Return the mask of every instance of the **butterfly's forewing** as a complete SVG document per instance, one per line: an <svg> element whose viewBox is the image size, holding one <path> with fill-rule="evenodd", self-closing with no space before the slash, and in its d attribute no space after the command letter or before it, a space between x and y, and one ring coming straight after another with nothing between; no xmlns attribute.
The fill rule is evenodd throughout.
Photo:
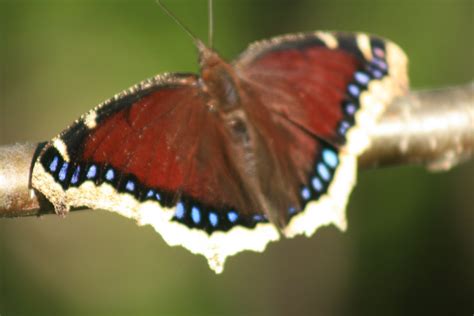
<svg viewBox="0 0 474 316"><path fill-rule="evenodd" d="M345 227L345 205L356 178L356 157L368 144L367 132L394 97L407 91L406 56L395 44L376 37L363 34L329 33L318 32L310 34L299 34L283 36L251 45L234 64L247 96L246 108L256 127L268 141L276 161L272 167L282 173L292 205L279 210L281 218L290 215L291 219L284 231L288 236L304 233L309 236L322 224L334 223L341 228ZM269 194L276 197L284 190L280 188Z"/></svg>
<svg viewBox="0 0 474 316"><path fill-rule="evenodd" d="M191 75L169 75L156 78L142 83L106 102L82 117L45 147L34 166L32 185L45 195L59 211L65 211L71 207L83 206L107 209L138 220L142 224L151 224L170 245L181 245L208 258L212 268L217 271L221 270L225 257L246 249L261 251L269 241L278 238L277 231L264 217L260 210L251 207L251 199L242 187L238 172L234 168L232 153L226 150L229 141L215 113L209 110L196 77Z"/></svg>

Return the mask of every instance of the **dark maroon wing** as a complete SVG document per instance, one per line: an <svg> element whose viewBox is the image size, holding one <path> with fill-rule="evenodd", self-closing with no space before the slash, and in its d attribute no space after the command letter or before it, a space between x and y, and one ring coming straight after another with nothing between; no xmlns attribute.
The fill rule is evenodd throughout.
<svg viewBox="0 0 474 316"><path fill-rule="evenodd" d="M373 124L391 99L407 90L406 59L402 51L394 44L377 37L362 34L330 33L319 32L310 34L300 34L284 36L251 45L234 64L246 95L246 109L269 148L272 158L271 169L278 170L281 184L268 192L271 199L279 199L284 193L286 202L279 205L280 218L302 213L300 221L287 231L289 235L305 232L310 235L318 223L314 216L305 217L304 213L333 212L338 219L331 220L345 226L341 217L355 177L355 158L364 148L368 141L364 131ZM324 198L332 202L323 207L318 202ZM271 183L277 183L279 179L273 179Z"/></svg>
<svg viewBox="0 0 474 316"><path fill-rule="evenodd" d="M88 200L69 198L68 205L97 207L101 205L100 199L113 198L113 195L127 195L140 202L155 201L165 208L176 208L173 220L184 224L188 227L201 229L210 234L215 231L226 231L237 225L252 227L264 220L258 210L252 210L248 195L241 186L238 172L233 167L232 155L226 151L227 134L223 130L215 114L208 110L205 97L200 91L197 77L190 75L171 75L145 82L111 99L85 115L46 146L38 160L42 167L66 193L73 188L83 188L84 184L92 184L90 191L97 191L104 183L113 188L109 197L94 197ZM44 186L38 185L44 194L57 195L47 191Z"/></svg>
<svg viewBox="0 0 474 316"><path fill-rule="evenodd" d="M287 118L304 129L333 144L341 145L345 143L348 129L354 125L356 113L361 107L361 96L373 81L381 81L388 76L397 81L394 87L390 86L386 94L400 94L392 89L406 90L407 85L406 70L401 68L406 67L403 54L395 45L380 38L363 34L335 33L319 33L290 35L252 44L235 63L242 80L256 88L265 100L264 105L274 113ZM398 56L391 56L393 60L388 60L389 54Z"/></svg>
<svg viewBox="0 0 474 316"><path fill-rule="evenodd" d="M214 111L209 110L206 97L202 92L198 76L170 74L157 77L139 84L107 101L83 116L45 146L33 166L32 186L52 202L58 213L65 213L69 208L82 206L105 209L137 220L140 225L151 224L170 246L181 245L194 253L204 255L208 260L210 267L218 273L222 271L224 262L227 257L243 250L263 251L267 243L279 238L277 231L256 207L252 207L252 199L243 187L240 175L234 166L236 157L228 150L230 141Z"/></svg>

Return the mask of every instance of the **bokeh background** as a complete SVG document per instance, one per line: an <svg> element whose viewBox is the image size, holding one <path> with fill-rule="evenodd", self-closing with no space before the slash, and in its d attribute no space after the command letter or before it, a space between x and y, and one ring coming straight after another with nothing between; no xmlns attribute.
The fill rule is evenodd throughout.
<svg viewBox="0 0 474 316"><path fill-rule="evenodd" d="M0 219L0 315L404 315L471 315L474 311L474 165L473 160L444 173L430 173L419 167L408 166L359 172L358 184L348 206L349 229L343 234L334 227L321 228L311 239L302 237L270 244L264 254L248 252L230 258L222 275L217 276L209 270L203 257L194 256L182 248L169 248L151 227L139 227L132 221L104 211L75 212L64 219L51 215L38 218ZM1 0L0 5L0 144L43 141L51 138L81 114L121 90L143 79L165 71L197 71L196 50L187 36L150 0L131 1ZM474 9L472 0L323 1L307 0L215 0L215 48L230 60L252 41L284 33L322 29L372 32L390 38L402 46L410 58L410 78L414 89L442 87L469 82L474 75ZM207 4L205 0L164 0L178 17L202 39L207 37Z"/></svg>

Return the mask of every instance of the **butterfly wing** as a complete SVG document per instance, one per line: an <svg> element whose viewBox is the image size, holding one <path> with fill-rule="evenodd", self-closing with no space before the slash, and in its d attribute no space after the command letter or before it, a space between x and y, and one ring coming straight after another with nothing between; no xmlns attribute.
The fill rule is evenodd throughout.
<svg viewBox="0 0 474 316"><path fill-rule="evenodd" d="M214 113L208 109L206 97L201 90L197 76L176 74L157 77L139 84L107 101L85 115L45 146L34 165L31 185L43 194L54 204L57 211L64 214L70 207L84 206L109 210L137 220L141 224L151 224L170 245L181 245L193 252L204 255L214 270L221 272L225 257L243 250L262 251L269 241L278 239L278 231L256 210L252 210L251 200L241 185L238 171L234 169L233 154L225 144L231 142Z"/></svg>
<svg viewBox="0 0 474 316"><path fill-rule="evenodd" d="M285 198L278 208L280 220L287 223L284 231L288 237L303 233L310 236L320 225L334 223L343 229L346 225L345 206L356 179L356 158L369 143L367 132L394 97L407 91L406 57L399 47L391 42L364 34L333 33L317 32L318 33L288 35L256 43L250 46L234 64L246 95L246 109L266 143L271 157L267 174L272 174L271 187L267 194L270 199L279 199L284 191Z"/></svg>

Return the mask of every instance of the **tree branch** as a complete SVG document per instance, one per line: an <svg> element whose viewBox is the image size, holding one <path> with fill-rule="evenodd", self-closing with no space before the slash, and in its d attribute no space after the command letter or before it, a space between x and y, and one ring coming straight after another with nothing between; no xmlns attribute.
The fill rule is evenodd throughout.
<svg viewBox="0 0 474 316"><path fill-rule="evenodd" d="M359 159L359 166L363 168L383 166L390 166L404 164L420 164L432 171L439 171L448 170L459 163L469 159L472 155L474 150L474 81L469 84L436 90L413 92L394 101L388 108L377 125L370 131L371 145Z"/></svg>
<svg viewBox="0 0 474 316"><path fill-rule="evenodd" d="M379 122L370 132L372 144L359 159L359 165L363 168L369 168L407 164L420 164L433 171L448 170L459 163L469 159L474 151L474 82L465 85L437 90L414 92L393 102ZM17 217L55 213L52 205L43 197L38 192L34 192L29 186L32 163L38 151L44 144L27 144L10 145L0 146L0 217Z"/></svg>

